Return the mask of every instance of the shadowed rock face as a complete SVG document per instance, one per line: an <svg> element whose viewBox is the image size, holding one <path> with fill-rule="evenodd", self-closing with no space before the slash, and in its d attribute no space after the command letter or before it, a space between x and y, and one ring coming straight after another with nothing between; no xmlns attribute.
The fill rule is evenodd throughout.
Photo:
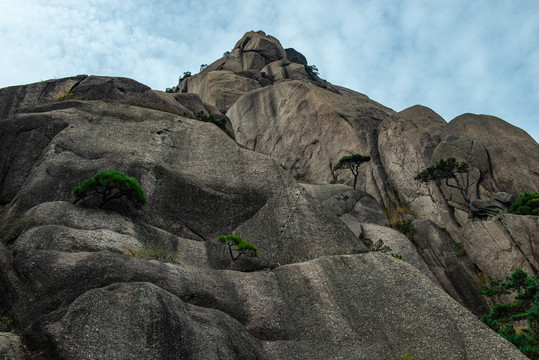
<svg viewBox="0 0 539 360"><path fill-rule="evenodd" d="M10 315L24 342L34 349L43 349L47 359L346 359L394 359L408 349L419 359L526 359L517 349L489 329L454 299L480 314L489 308L474 289L473 278L480 271L494 278L505 277L514 264L532 273L537 271L537 217L508 215L470 221L456 192L437 184L419 184L412 177L441 157L454 156L471 164L472 198L479 202L518 195L521 190L536 191L536 142L497 118L466 114L448 124L429 108L416 106L397 113L359 93L330 84L307 74L303 65L291 63L278 40L261 32L248 32L230 53L181 83L172 94L155 91L131 79L85 75L0 90L0 218L3 226L14 226L16 217L28 223L0 241L0 311ZM97 171L118 170L136 178L146 193L148 205L139 212L122 200L114 200L99 210L92 198L76 205L71 204L71 190ZM214 242L218 235L236 233L259 248L260 257L231 261L227 247ZM385 210L404 205L428 220L416 220L409 224L415 238L409 238L386 226ZM341 157L356 153L370 155L373 160L361 166L357 191L346 185L326 183L352 180L351 173L332 170ZM380 238L408 261L399 261L386 254L369 252L360 237ZM199 110L221 118L226 111L229 120L226 134L215 125L190 118ZM469 256L456 259L455 241L462 242ZM297 174L324 185L298 184L291 175ZM511 169L525 180L514 180L502 170L511 161ZM455 240L449 238L438 226L448 227Z"/></svg>
<svg viewBox="0 0 539 360"><path fill-rule="evenodd" d="M18 300L11 305L18 315L16 320L27 329L25 335L54 359L82 359L91 356L99 359L176 358L179 352L183 358L241 359L363 358L367 359L396 358L409 347L417 356L454 359L488 359L495 355L518 359L522 358L511 345L493 333L422 274L404 262L376 253L323 257L305 262L278 267L274 270L245 273L227 270L212 270L187 264L170 264L127 256L109 246L112 241L122 245L132 244L133 239L159 241L169 245L186 241L155 229L150 235L143 225L132 223L129 218L112 213L109 222L96 223L108 232L109 242L100 242L98 235L87 237L88 230L96 224L95 217L106 215L100 210L90 210L63 203L45 203L28 213L36 216L48 209L46 221L62 225L42 225L22 234L13 245L12 268L3 267L3 278L10 274L11 283L2 282L11 291L18 291ZM71 234L69 242L51 239L48 234L62 234L49 229L55 226ZM11 257L2 246L2 266ZM85 239L94 239L91 249Z"/></svg>

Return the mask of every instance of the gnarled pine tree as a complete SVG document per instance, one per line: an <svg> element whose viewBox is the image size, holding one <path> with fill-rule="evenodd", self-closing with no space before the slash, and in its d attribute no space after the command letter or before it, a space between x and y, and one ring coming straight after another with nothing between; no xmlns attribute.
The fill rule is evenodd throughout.
<svg viewBox="0 0 539 360"><path fill-rule="evenodd" d="M477 211L477 208L473 205L471 200L464 185L459 178L458 174L469 173L469 164L465 162L458 163L454 157L450 157L446 159L442 159L435 164L425 169L417 174L413 179L425 182L434 181L438 182L445 179L445 184L449 187L458 189L462 195L467 205L473 213ZM448 183L452 178L455 182L456 185Z"/></svg>
<svg viewBox="0 0 539 360"><path fill-rule="evenodd" d="M74 204L92 195L97 194L101 196L101 202L99 206L101 207L107 202L113 199L122 197L123 196L134 204L138 208L146 205L147 201L143 190L139 185L136 179L127 176L123 173L116 171L103 171L98 173L86 180L79 186L75 188L72 192L74 199Z"/></svg>
<svg viewBox="0 0 539 360"><path fill-rule="evenodd" d="M258 251L257 247L246 241L241 236L232 234L227 235L222 235L217 238L217 242L228 245L229 249L230 255L233 261L237 260L241 255L246 255L252 257L258 257ZM235 251L236 255L233 255Z"/></svg>
<svg viewBox="0 0 539 360"><path fill-rule="evenodd" d="M359 172L359 167L364 163L370 161L370 156L368 156L357 154L352 154L354 155L346 156L342 157L336 165L335 164L334 171L342 168L350 170L354 176L353 188L356 189L357 180Z"/></svg>

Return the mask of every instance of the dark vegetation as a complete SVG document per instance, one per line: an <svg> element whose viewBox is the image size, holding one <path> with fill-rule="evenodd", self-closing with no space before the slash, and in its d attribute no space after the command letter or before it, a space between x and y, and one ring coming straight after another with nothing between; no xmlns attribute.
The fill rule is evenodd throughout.
<svg viewBox="0 0 539 360"><path fill-rule="evenodd" d="M477 212L477 208L473 205L462 180L461 178L460 180L458 174L469 173L469 164L465 162L458 163L454 157L450 157L446 159L442 159L435 164L425 169L417 174L414 179L423 182L435 181L439 185L442 180L445 180L445 184L449 187L458 189L462 195L467 205L472 212L473 213ZM455 185L450 183L449 180L454 180Z"/></svg>
<svg viewBox="0 0 539 360"><path fill-rule="evenodd" d="M370 161L371 158L372 157L358 154L352 154L354 155L346 156L342 157L339 161L335 166L333 170L345 169L349 169L352 173L354 175L354 179L353 188L356 189L357 180L359 172L359 167L364 163Z"/></svg>
<svg viewBox="0 0 539 360"><path fill-rule="evenodd" d="M482 316L481 320L503 337L514 344L521 351L533 360L539 360L539 275L530 276L521 269L516 269L513 273L504 280L491 280L489 288L480 292L490 297L503 294L516 294L514 302L496 304L490 313ZM519 328L516 323L523 320L527 321L527 328Z"/></svg>
<svg viewBox="0 0 539 360"><path fill-rule="evenodd" d="M210 114L206 114L205 112L201 111L197 112L192 113L198 121L199 120L205 122L209 122L214 124L220 128L222 130L226 132L226 125L227 121L226 118L220 118L218 119L214 117L214 116Z"/></svg>
<svg viewBox="0 0 539 360"><path fill-rule="evenodd" d="M246 241L241 236L232 234L222 235L217 238L217 242L219 243L228 245L229 249L230 255L233 261L237 260L240 256L245 255L251 257L258 257L258 251L257 247Z"/></svg>
<svg viewBox="0 0 539 360"><path fill-rule="evenodd" d="M190 71L187 71L183 73L183 76L180 76L179 80L179 84L181 82L192 75Z"/></svg>
<svg viewBox="0 0 539 360"><path fill-rule="evenodd" d="M520 215L534 215L539 216L539 193L525 193L520 195L518 199L513 203L509 209L509 212Z"/></svg>
<svg viewBox="0 0 539 360"><path fill-rule="evenodd" d="M123 173L116 171L103 171L98 173L86 180L79 186L74 189L72 193L74 200L74 204L93 195L101 195L101 201L99 207L101 207L110 200L124 197L131 202L137 208L144 206L147 202L143 189L139 185L136 179L127 176Z"/></svg>
<svg viewBox="0 0 539 360"><path fill-rule="evenodd" d="M306 71L309 76L310 80L316 80L316 78L319 74L319 72L318 68L314 65L308 65L308 64L305 60L298 57L293 57L289 60L292 62L300 64L304 66Z"/></svg>

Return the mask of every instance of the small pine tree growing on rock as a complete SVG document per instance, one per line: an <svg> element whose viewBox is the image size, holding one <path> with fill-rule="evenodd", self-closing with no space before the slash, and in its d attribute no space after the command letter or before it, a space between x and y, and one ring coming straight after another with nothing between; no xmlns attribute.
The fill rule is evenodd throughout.
<svg viewBox="0 0 539 360"><path fill-rule="evenodd" d="M493 307L491 312L482 316L481 320L503 337L514 344L521 351L533 360L539 360L539 275L530 276L521 269L516 269L511 276L506 277L505 281L499 280L494 280L490 281L490 287L486 290L480 290L480 292L488 296L516 293L515 301L504 304L497 304ZM515 321L527 320L527 328L517 330L515 327Z"/></svg>
<svg viewBox="0 0 539 360"><path fill-rule="evenodd" d="M353 188L356 189L357 180L359 172L359 167L364 163L370 161L371 158L372 157L358 154L352 154L354 155L346 156L342 157L336 165L335 164L334 170L343 169L349 169L352 173L354 175L354 179Z"/></svg>
<svg viewBox="0 0 539 360"><path fill-rule="evenodd" d="M227 235L222 235L217 238L217 242L228 245L229 249L230 255L233 261L237 260L240 256L245 255L251 257L258 257L258 251L257 247L246 241L241 236L232 234ZM236 253L236 255L233 254Z"/></svg>
<svg viewBox="0 0 539 360"><path fill-rule="evenodd" d="M139 185L136 179L127 176L123 173L116 171L103 171L98 173L86 180L79 186L75 188L72 192L74 199L74 204L91 196L96 194L101 196L101 202L99 206L100 208L107 202L113 199L124 197L133 203L136 208L140 208L148 203L143 190Z"/></svg>
<svg viewBox="0 0 539 360"><path fill-rule="evenodd" d="M462 195L467 205L473 213L477 211L477 208L473 205L465 187L457 175L470 172L468 163L464 162L458 163L454 157L450 157L446 159L442 159L435 164L425 169L417 174L414 179L423 182L436 181L438 184L441 180L445 180L445 184L449 187L458 189ZM453 179L456 185L450 184L449 180Z"/></svg>

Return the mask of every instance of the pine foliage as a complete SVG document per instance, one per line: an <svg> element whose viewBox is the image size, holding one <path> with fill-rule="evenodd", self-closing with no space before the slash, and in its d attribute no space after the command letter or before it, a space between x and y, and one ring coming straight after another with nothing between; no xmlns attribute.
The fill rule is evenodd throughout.
<svg viewBox="0 0 539 360"><path fill-rule="evenodd" d="M521 351L533 360L539 360L539 275L530 276L521 269L517 269L509 276L504 280L492 280L490 289L479 291L488 296L516 293L515 301L505 304L496 304L492 309L491 313L482 316L481 320L503 337L514 344ZM523 329L514 327L516 321L526 320L528 327Z"/></svg>
<svg viewBox="0 0 539 360"><path fill-rule="evenodd" d="M222 235L217 238L217 242L220 243L225 244L229 246L230 255L233 261L237 260L240 256L245 255L251 257L258 257L258 251L257 247L246 241L241 236L232 234Z"/></svg>
<svg viewBox="0 0 539 360"><path fill-rule="evenodd" d="M513 203L509 209L509 212L516 214L523 215L534 215L539 216L539 193L525 193L520 195L518 199Z"/></svg>
<svg viewBox="0 0 539 360"><path fill-rule="evenodd" d="M143 190L139 185L136 179L127 176L121 172L111 170L99 172L90 178L86 180L79 186L75 188L72 192L74 199L74 204L89 197L96 194L101 196L101 200L100 207L112 199L124 197L133 203L136 208L140 208L148 203Z"/></svg>
<svg viewBox="0 0 539 360"><path fill-rule="evenodd" d="M352 154L354 155L346 156L342 157L339 161L334 167L334 171L341 169L349 169L354 176L354 182L353 186L356 190L357 179L359 172L359 168L362 164L371 160L371 157L369 156L357 154Z"/></svg>

